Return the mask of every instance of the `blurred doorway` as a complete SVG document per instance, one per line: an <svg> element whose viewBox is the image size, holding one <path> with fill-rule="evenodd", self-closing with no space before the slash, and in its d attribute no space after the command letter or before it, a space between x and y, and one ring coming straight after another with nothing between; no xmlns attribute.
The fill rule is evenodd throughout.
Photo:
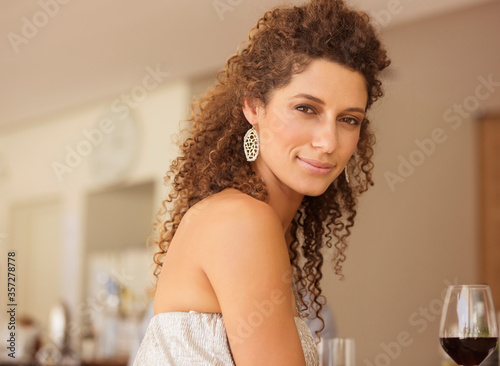
<svg viewBox="0 0 500 366"><path fill-rule="evenodd" d="M480 225L481 259L480 267L481 273L481 280L491 286L494 300L497 310L500 310L500 113L496 114L488 114L479 120L479 145L480 187Z"/></svg>
<svg viewBox="0 0 500 366"><path fill-rule="evenodd" d="M111 187L91 193L87 196L84 260L84 302L80 309L84 329L90 329L93 339L94 347L82 358L95 358L113 360L127 358L137 339L139 332L138 328L151 300L150 288L153 280L150 276L153 255L147 247L148 238L152 235L153 218L156 210L154 202L155 184L152 180L131 185Z"/></svg>

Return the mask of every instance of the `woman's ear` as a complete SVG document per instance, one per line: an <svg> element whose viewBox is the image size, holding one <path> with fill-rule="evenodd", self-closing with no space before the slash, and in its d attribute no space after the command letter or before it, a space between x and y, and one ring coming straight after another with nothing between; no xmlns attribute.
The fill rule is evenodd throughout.
<svg viewBox="0 0 500 366"><path fill-rule="evenodd" d="M262 112L262 106L260 100L255 98L247 97L243 99L243 104L242 109L246 119L252 126L256 127Z"/></svg>

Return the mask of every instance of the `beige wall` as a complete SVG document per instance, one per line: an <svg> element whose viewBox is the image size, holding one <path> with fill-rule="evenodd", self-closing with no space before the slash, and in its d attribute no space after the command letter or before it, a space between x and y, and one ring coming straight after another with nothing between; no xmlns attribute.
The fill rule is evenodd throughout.
<svg viewBox="0 0 500 366"><path fill-rule="evenodd" d="M336 314L340 335L354 337L357 342L357 365L439 365L438 327L442 292L446 283L455 281L467 283L478 281L478 249L476 128L474 116L484 110L500 108L500 27L498 23L500 4L496 3L384 31L385 40L393 62L391 71L386 76L386 96L373 113L377 134L375 185L360 201L358 218L345 267L346 280L340 281L330 274L322 285ZM497 83L493 86L482 88L479 78L491 78ZM412 167L400 168L402 159L411 163ZM455 104L464 112L453 111Z"/></svg>
<svg viewBox="0 0 500 366"><path fill-rule="evenodd" d="M500 81L499 33L498 20L500 4L496 3L478 8L385 31L385 37L393 62L392 71L386 75L386 98L372 113L378 136L376 155L375 186L361 199L358 218L344 270L346 280L340 281L327 270L323 287L336 315L340 335L355 337L357 344L357 365L439 365L437 332L442 290L447 282L478 282L476 162L474 115L465 117L468 108L474 112L500 106L499 85L490 86L491 90L480 87L479 77ZM74 306L82 301L75 283L80 283L84 203L87 193L104 188L91 177L87 158L60 183L51 167L52 161L64 159L66 145L75 146L83 139L82 130L92 128L112 101L103 101L89 106L47 117L34 127L4 134L0 139L6 170L0 177L0 247L3 254L10 245L10 218L12 207L20 202L50 198L60 198L64 215L64 258L61 292ZM125 182L159 181L175 151L169 144L170 135L177 129L179 120L185 117L190 92L187 83L177 82L150 92L135 111L142 126L139 162L125 176ZM399 172L401 159L418 164ZM465 104L464 117L448 109ZM415 140L427 147L427 152L422 152ZM164 190L159 188L157 194L158 203ZM429 147L429 139L435 139L433 148ZM396 184L389 185L387 176ZM0 299L5 304L3 290ZM51 258L39 258L48 262Z"/></svg>

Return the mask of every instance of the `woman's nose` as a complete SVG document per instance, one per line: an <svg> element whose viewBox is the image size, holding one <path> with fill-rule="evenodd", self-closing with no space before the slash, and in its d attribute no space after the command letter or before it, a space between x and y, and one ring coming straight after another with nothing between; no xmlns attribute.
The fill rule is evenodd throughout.
<svg viewBox="0 0 500 366"><path fill-rule="evenodd" d="M334 152L338 145L338 136L336 123L329 122L323 124L322 128L319 128L315 131L312 143L313 147L322 149L324 152L329 154Z"/></svg>

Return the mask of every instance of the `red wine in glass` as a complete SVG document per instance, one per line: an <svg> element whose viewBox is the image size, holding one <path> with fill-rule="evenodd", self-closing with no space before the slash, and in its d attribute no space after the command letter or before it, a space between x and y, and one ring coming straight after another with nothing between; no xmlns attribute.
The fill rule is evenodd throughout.
<svg viewBox="0 0 500 366"><path fill-rule="evenodd" d="M448 355L459 365L480 365L496 348L498 341L498 337L488 337L466 338L451 337L449 338L440 338L441 345Z"/></svg>
<svg viewBox="0 0 500 366"><path fill-rule="evenodd" d="M490 288L486 285L459 285L449 287L444 302L439 334L441 344L446 353L460 366L478 366L496 349L498 342L498 328Z"/></svg>

